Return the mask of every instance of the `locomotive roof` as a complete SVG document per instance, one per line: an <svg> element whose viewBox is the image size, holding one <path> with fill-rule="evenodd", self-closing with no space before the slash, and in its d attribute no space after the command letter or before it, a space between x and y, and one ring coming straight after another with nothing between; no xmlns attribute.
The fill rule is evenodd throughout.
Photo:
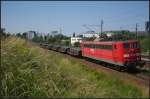
<svg viewBox="0 0 150 99"><path fill-rule="evenodd" d="M83 41L80 43L85 43L88 44L86 43L95 44L106 44L119 43L124 43L137 42L137 40L128 40L124 41Z"/></svg>

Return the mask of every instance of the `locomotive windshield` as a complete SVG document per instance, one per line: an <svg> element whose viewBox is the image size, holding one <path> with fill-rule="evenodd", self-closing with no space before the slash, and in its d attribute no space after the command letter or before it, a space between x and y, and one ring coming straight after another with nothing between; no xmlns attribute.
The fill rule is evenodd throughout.
<svg viewBox="0 0 150 99"><path fill-rule="evenodd" d="M125 49L128 49L129 47L129 43L124 43L124 45L123 45Z"/></svg>
<svg viewBox="0 0 150 99"><path fill-rule="evenodd" d="M132 43L124 43L124 45L123 45L125 49L132 48L139 48L139 44L136 42Z"/></svg>
<svg viewBox="0 0 150 99"><path fill-rule="evenodd" d="M136 42L137 43L132 43L131 46L131 48L139 48L139 44Z"/></svg>

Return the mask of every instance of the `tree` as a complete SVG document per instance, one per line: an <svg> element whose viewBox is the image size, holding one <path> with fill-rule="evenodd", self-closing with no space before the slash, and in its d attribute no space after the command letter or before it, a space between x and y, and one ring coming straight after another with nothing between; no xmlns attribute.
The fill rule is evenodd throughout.
<svg viewBox="0 0 150 99"><path fill-rule="evenodd" d="M21 33L17 33L16 36L18 37L22 37Z"/></svg>
<svg viewBox="0 0 150 99"><path fill-rule="evenodd" d="M6 37L5 28L1 28L0 32L1 34L1 38L5 38Z"/></svg>
<svg viewBox="0 0 150 99"><path fill-rule="evenodd" d="M10 33L6 33L5 30L5 28L1 28L0 33L1 39L5 39L5 38L10 36L11 34Z"/></svg>
<svg viewBox="0 0 150 99"><path fill-rule="evenodd" d="M23 38L27 39L27 33L25 31L22 35L22 39Z"/></svg>
<svg viewBox="0 0 150 99"><path fill-rule="evenodd" d="M73 34L73 37L75 37L75 31Z"/></svg>
<svg viewBox="0 0 150 99"><path fill-rule="evenodd" d="M79 47L80 46L80 42L75 42L74 45L75 47Z"/></svg>

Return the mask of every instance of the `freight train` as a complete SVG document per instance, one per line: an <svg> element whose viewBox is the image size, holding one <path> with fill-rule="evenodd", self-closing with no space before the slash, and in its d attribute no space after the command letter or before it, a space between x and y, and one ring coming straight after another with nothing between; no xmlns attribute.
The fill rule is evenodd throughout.
<svg viewBox="0 0 150 99"><path fill-rule="evenodd" d="M98 42L88 41L84 41L80 43L80 47L76 48L76 47L65 46L59 45L48 44L42 43L40 45L45 48L56 51L68 54L74 56L78 57L89 58L94 60L98 60L98 61L111 64L111 66L114 66L119 68L119 70L129 70L137 67L137 66L141 67L145 64L141 61L140 48L139 44L137 40L127 40L125 41L104 41Z"/></svg>

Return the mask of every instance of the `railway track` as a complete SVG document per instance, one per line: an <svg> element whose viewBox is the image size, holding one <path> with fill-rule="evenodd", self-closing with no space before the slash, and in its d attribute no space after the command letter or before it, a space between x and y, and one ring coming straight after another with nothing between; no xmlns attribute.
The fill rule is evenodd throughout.
<svg viewBox="0 0 150 99"><path fill-rule="evenodd" d="M149 63L150 60L147 58L142 58L144 57L140 58L144 61L148 61Z"/></svg>
<svg viewBox="0 0 150 99"><path fill-rule="evenodd" d="M64 54L62 55L64 55L69 58L73 58L79 61L80 62L85 63L89 68L94 69L98 71L104 72L109 74L114 75L125 81L130 82L128 83L133 82L136 84L138 85L136 86L140 85L146 88L150 87L149 86L149 72L147 71L145 71L138 69L134 72L129 72L125 71L121 72L123 71L118 71L114 68L111 67L113 66L108 66L111 64L107 64L107 65L103 63L101 65L98 61L94 61L90 59L89 61L89 59L85 59L81 57L79 58L80 57L76 57L66 54L56 51L53 52ZM47 49L46 47L45 49ZM52 49L51 51L53 51Z"/></svg>
<svg viewBox="0 0 150 99"><path fill-rule="evenodd" d="M145 58L149 58L149 56L147 55L141 55L141 57Z"/></svg>
<svg viewBox="0 0 150 99"><path fill-rule="evenodd" d="M141 59L144 61L148 61L149 63L150 60L149 59L150 57L146 55L141 55Z"/></svg>

